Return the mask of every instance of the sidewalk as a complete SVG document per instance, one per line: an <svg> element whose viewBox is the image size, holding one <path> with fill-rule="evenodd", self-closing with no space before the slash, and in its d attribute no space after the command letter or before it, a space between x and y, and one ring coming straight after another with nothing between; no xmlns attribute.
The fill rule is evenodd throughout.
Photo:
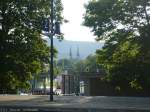
<svg viewBox="0 0 150 112"><path fill-rule="evenodd" d="M24 107L49 108L49 109L51 108L56 109L54 108L61 109L100 109L107 109L126 110L139 110L135 112L140 112L143 110L148 111L150 112L150 98L146 97L114 97L96 96L93 97L89 96L90 97L82 96L54 96L54 102L50 102L49 100L49 96L42 96L28 95L30 96L5 95L6 96L1 95L0 98L0 106L9 106L14 107L12 106L19 107ZM96 112L98 112L97 110Z"/></svg>

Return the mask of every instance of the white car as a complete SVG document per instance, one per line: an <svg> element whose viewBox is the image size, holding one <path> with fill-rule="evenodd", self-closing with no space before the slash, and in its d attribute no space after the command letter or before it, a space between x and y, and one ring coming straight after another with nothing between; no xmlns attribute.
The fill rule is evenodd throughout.
<svg viewBox="0 0 150 112"><path fill-rule="evenodd" d="M61 93L61 89L56 89L54 93L57 95L60 95Z"/></svg>
<svg viewBox="0 0 150 112"><path fill-rule="evenodd" d="M28 95L30 94L24 93L20 93L20 95Z"/></svg>

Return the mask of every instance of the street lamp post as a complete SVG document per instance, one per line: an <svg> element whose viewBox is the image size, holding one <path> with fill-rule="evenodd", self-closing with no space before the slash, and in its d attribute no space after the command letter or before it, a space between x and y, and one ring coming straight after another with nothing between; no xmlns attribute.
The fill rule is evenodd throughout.
<svg viewBox="0 0 150 112"><path fill-rule="evenodd" d="M50 66L50 101L53 101L53 76L54 72L53 67L53 58L54 54L53 47L53 40L54 30L53 26L54 28L53 20L54 16L53 18L54 14L53 15L54 11L53 13L54 9L53 11L54 7L53 4L54 0L51 0L51 18L50 16L51 24L51 30L50 28L51 32L50 30L51 35L49 36L50 38L51 47L50 48L51 55Z"/></svg>
<svg viewBox="0 0 150 112"><path fill-rule="evenodd" d="M53 83L54 71L53 64L54 52L53 41L53 37L56 33L56 35L61 35L60 29L60 25L58 21L55 21L55 25L54 22L54 0L51 0L51 13L50 18L48 18L44 19L43 24L43 30L48 33L43 33L43 35L45 35L49 37L50 41L50 47L51 45L50 50L50 54L51 52L50 59L50 75L49 73L50 77L50 101L53 101Z"/></svg>

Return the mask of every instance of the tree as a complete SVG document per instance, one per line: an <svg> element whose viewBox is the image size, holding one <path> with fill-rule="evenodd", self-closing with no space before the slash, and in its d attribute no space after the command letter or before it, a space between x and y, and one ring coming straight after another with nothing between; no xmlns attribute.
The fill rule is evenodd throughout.
<svg viewBox="0 0 150 112"><path fill-rule="evenodd" d="M24 1L12 0L11 1L7 0L1 0L0 3L0 36L1 34L0 41L0 54L1 52L0 59L0 89L16 90L19 88L28 88L29 86L29 79L30 81L32 76L33 72L34 74L41 71L42 65L44 63L49 63L49 58L50 54L49 52L49 48L46 43L41 37L42 29L43 19L49 17L50 13L50 1L48 0L28 0ZM54 14L58 16L55 19L62 21L62 18L61 14L62 8L60 0L56 0L55 10L56 8L57 10L58 11Z"/></svg>
<svg viewBox="0 0 150 112"><path fill-rule="evenodd" d="M120 28L131 30L129 31L139 32L139 28L145 26L149 25L149 17L148 13L149 7L149 0L93 0L89 2L89 4L85 6L86 10L86 13L84 17L85 21L84 20L84 25L85 25L92 28L92 30L97 37L98 40L105 39L110 36L107 35L110 34L116 29L122 29Z"/></svg>
<svg viewBox="0 0 150 112"><path fill-rule="evenodd" d="M76 63L74 65L73 70L77 73L85 72L86 68L85 64L85 60L76 60Z"/></svg>
<svg viewBox="0 0 150 112"><path fill-rule="evenodd" d="M84 61L85 66L84 64L85 68L84 72L85 71L92 72L97 72L98 70L99 68L100 70L100 67L97 63L96 55L89 55Z"/></svg>
<svg viewBox="0 0 150 112"><path fill-rule="evenodd" d="M94 55L90 54L92 55L87 56L87 58L83 60L78 60L76 61L78 62L74 63L74 71L76 72L80 72L78 73L83 72L98 72L98 68L99 70L103 70L102 69L97 62L97 57L98 56Z"/></svg>
<svg viewBox="0 0 150 112"><path fill-rule="evenodd" d="M84 25L85 25L92 28L92 30L97 37L98 42L100 40L105 40L105 44L102 50L97 50L98 61L105 69L107 73L106 79L114 85L119 91L123 90L124 91L124 93L127 88L132 90L139 91L145 91L147 92L150 85L149 80L150 82L150 76L148 71L150 63L150 58L149 56L150 48L148 43L150 42L149 35L150 21L149 23L150 17L148 11L150 8L150 0L93 0L89 2L89 4L85 6L86 8L86 13L84 17L85 21L84 20Z"/></svg>
<svg viewBox="0 0 150 112"><path fill-rule="evenodd" d="M57 65L58 69L60 69L60 72L67 70L69 73L73 73L74 71L74 66L77 60L73 59L64 59L66 58L58 60Z"/></svg>

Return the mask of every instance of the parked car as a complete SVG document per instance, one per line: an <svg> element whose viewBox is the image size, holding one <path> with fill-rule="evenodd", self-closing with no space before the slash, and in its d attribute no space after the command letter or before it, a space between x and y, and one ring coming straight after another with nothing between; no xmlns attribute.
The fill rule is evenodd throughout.
<svg viewBox="0 0 150 112"><path fill-rule="evenodd" d="M57 89L53 92L57 95L60 95L62 93L61 90L62 89Z"/></svg>

